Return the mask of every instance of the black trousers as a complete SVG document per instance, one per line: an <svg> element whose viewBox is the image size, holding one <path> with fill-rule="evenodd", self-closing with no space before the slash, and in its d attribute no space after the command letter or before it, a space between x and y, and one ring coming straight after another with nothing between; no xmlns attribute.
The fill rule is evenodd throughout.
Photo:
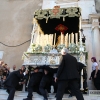
<svg viewBox="0 0 100 100"><path fill-rule="evenodd" d="M39 89L44 98L47 99L47 91L45 91L49 88L52 81L52 77L49 77L45 75L42 77L42 79L40 83Z"/></svg>
<svg viewBox="0 0 100 100"><path fill-rule="evenodd" d="M42 74L40 72L37 77L37 74L36 76L32 75L28 85L28 96L27 97L31 99L32 99L32 98L33 94L32 96L33 91L37 90L35 91L39 93L39 86L42 76Z"/></svg>
<svg viewBox="0 0 100 100"><path fill-rule="evenodd" d="M7 90L7 91L9 95L7 99L8 100L14 100L14 96L15 92L16 89L13 87L9 87L8 85Z"/></svg>
<svg viewBox="0 0 100 100"><path fill-rule="evenodd" d="M76 79L69 79L71 80L63 81L58 81L58 88L56 98L56 100L62 100L62 99L65 89L68 85L69 83L70 85L70 87L77 99L78 100L84 100L84 99L80 90L79 89L79 85Z"/></svg>
<svg viewBox="0 0 100 100"><path fill-rule="evenodd" d="M95 88L98 90L100 90L100 70L98 70L96 77L95 79L94 77L95 73L95 69L93 72L92 70L91 76L94 83Z"/></svg>

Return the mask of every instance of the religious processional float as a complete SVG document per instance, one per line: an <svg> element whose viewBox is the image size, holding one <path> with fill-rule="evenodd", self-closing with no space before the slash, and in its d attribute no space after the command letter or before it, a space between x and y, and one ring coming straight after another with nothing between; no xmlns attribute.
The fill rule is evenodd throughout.
<svg viewBox="0 0 100 100"><path fill-rule="evenodd" d="M22 57L24 60L23 66L24 65L31 65L34 67L38 65L49 65L52 67L57 67L60 63L61 53L61 49L66 48L69 50L69 53L76 57L78 61L83 63L86 64L86 57L87 51L86 53L85 43L82 42L81 21L81 11L79 7L78 7L60 8L59 6L55 6L54 9L47 9L43 10L41 9L34 12L33 25L33 29L31 35L31 42L29 47L26 52L24 52Z"/></svg>

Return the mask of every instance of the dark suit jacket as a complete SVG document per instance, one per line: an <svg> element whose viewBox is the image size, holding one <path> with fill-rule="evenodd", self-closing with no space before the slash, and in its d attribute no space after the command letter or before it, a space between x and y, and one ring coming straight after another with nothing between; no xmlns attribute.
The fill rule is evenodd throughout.
<svg viewBox="0 0 100 100"><path fill-rule="evenodd" d="M25 77L24 76L22 73L21 75L19 70L16 71L12 72L11 72L7 78L4 83L6 86L12 87L16 87L18 84L21 78Z"/></svg>
<svg viewBox="0 0 100 100"><path fill-rule="evenodd" d="M32 87L33 86L35 88L34 86L39 85L42 78L43 74L42 72L35 72L37 73L32 73L31 77L29 81L28 87Z"/></svg>
<svg viewBox="0 0 100 100"><path fill-rule="evenodd" d="M78 71L81 72L81 70L85 67L86 67L83 63L79 62L78 63Z"/></svg>
<svg viewBox="0 0 100 100"><path fill-rule="evenodd" d="M76 58L67 53L67 54L62 56L62 60L59 67L58 68L57 75L56 75L59 81L60 80L65 80L72 79L79 78L79 76L77 68L77 62Z"/></svg>
<svg viewBox="0 0 100 100"><path fill-rule="evenodd" d="M48 72L49 73L45 76L52 77L53 78L54 73L56 73L58 69L59 68L52 69L54 68L49 67L49 65L43 65L45 66L40 66L39 69L47 70Z"/></svg>

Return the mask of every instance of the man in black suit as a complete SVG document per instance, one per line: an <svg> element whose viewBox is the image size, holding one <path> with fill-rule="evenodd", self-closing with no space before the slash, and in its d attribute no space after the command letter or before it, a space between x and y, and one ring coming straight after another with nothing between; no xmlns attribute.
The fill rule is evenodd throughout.
<svg viewBox="0 0 100 100"><path fill-rule="evenodd" d="M80 90L79 89L79 85L77 81L77 80L79 77L79 76L77 68L77 62L76 58L72 56L69 54L68 55L68 51L66 48L61 50L62 58L60 65L58 68L57 74L55 79L55 83L58 79L58 88L56 97L57 99L55 100L62 100L62 99L65 89L68 85L69 83L71 88L71 89L75 95L77 99L78 100L84 100L84 99Z"/></svg>
<svg viewBox="0 0 100 100"><path fill-rule="evenodd" d="M11 72L5 81L4 84L7 88L7 93L8 91L9 95L7 99L8 100L13 100L14 98L15 91L16 89L15 90L16 87L19 83L20 79L24 77L23 72L20 68L19 70L12 72Z"/></svg>
<svg viewBox="0 0 100 100"><path fill-rule="evenodd" d="M34 68L33 72L29 81L28 88L28 94L27 98L23 99L24 100L32 100L32 98L33 94L32 96L33 91L35 91L40 94L39 89L39 85L43 75L43 73L40 69L39 70L37 66L36 68Z"/></svg>
<svg viewBox="0 0 100 100"><path fill-rule="evenodd" d="M53 78L54 71L53 68L51 68L47 65L41 66L40 69L43 69L44 70L44 74L41 80L40 85L39 85L39 89L44 98L44 100L48 100L48 98L47 98L47 91L50 91L50 86ZM48 90L46 91L46 90Z"/></svg>

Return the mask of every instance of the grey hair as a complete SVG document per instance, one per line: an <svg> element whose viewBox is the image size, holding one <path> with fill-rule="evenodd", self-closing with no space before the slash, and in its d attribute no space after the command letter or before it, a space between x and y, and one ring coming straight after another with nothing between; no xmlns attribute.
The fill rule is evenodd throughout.
<svg viewBox="0 0 100 100"><path fill-rule="evenodd" d="M61 54L68 53L68 49L67 48L63 48L61 51Z"/></svg>

